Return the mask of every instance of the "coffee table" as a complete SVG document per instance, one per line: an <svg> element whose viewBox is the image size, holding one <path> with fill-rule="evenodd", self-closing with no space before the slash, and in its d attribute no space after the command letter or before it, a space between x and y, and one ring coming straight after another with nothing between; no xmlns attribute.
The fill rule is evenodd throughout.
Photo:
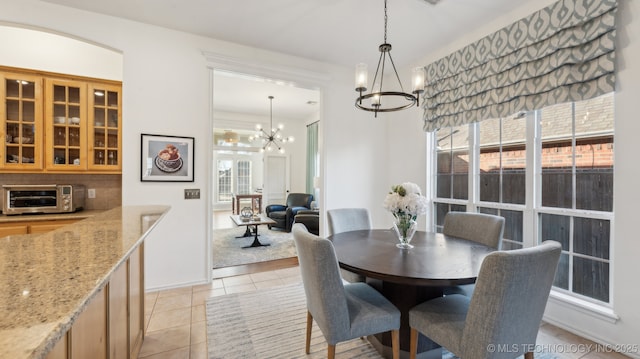
<svg viewBox="0 0 640 359"><path fill-rule="evenodd" d="M270 225L276 224L276 222L268 217L263 216L255 217L257 216L252 217L248 220L244 220L243 216L237 215L230 215L232 221L238 226L246 226L246 230L244 235L235 238L244 238L253 236L254 240L251 245L245 246L241 248L248 248L265 246L269 246L271 244L263 244L259 241L258 226L263 224ZM253 226L253 230L249 227Z"/></svg>

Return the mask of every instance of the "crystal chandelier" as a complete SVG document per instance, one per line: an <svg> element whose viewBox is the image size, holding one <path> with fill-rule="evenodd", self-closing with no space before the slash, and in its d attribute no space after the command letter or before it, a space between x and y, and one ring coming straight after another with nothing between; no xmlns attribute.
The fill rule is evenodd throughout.
<svg viewBox="0 0 640 359"><path fill-rule="evenodd" d="M270 103L270 132L268 133L264 130L260 124L256 125L257 132L255 136L250 136L248 140L252 141L259 138L263 140L263 145L260 151L262 152L267 151L273 151L274 148L278 150L280 153L284 153L284 149L282 148L282 144L288 142L294 142L293 136L283 137L280 132L284 127L281 123L276 129L273 126L272 103L274 98L273 96L268 96Z"/></svg>
<svg viewBox="0 0 640 359"><path fill-rule="evenodd" d="M367 111L374 112L376 118L378 112L391 112L405 109L419 104L419 96L424 90L425 73L423 67L418 67L413 70L412 82L413 88L412 93L406 93L404 90L391 55L392 46L387 41L387 1L384 1L384 43L379 46L380 55L373 82L372 88L372 92L366 94L368 78L367 64L361 63L357 64L355 74L356 90L359 94L355 104L357 108ZM397 80L400 86L400 91L384 91L383 86L384 72L387 59L388 58Z"/></svg>

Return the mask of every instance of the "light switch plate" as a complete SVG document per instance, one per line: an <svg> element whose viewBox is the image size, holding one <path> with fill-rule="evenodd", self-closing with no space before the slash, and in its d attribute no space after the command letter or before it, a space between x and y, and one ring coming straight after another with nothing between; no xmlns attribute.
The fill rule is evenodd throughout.
<svg viewBox="0 0 640 359"><path fill-rule="evenodd" d="M200 189L185 189L184 192L184 199L200 199Z"/></svg>

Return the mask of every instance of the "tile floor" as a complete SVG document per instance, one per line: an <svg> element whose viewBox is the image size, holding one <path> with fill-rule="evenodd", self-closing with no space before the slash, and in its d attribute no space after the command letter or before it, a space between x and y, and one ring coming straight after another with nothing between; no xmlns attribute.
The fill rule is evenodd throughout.
<svg viewBox="0 0 640 359"><path fill-rule="evenodd" d="M207 358L205 311L205 300L210 297L233 293L245 292L287 284L300 283L301 279L298 267L291 267L262 272L228 277L214 280L210 285L203 285L146 293L145 300L145 312L147 331L139 357L147 359L194 359Z"/></svg>
<svg viewBox="0 0 640 359"><path fill-rule="evenodd" d="M209 285L203 285L146 293L145 305L147 332L139 357L149 359L194 359L207 358L205 312L205 300L210 297L233 293L244 292L281 285L297 283L301 282L299 267L292 267L216 279ZM620 354L584 350L594 343L565 331L547 323L543 323L540 329L537 348L549 351L564 359L602 359L606 358L617 359L626 357Z"/></svg>

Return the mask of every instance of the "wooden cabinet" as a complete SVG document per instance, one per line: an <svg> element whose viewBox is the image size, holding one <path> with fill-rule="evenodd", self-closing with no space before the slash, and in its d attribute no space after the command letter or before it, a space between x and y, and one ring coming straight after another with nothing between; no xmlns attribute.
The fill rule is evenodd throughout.
<svg viewBox="0 0 640 359"><path fill-rule="evenodd" d="M47 355L45 359L67 359L68 357L68 334L65 334L58 342L54 347Z"/></svg>
<svg viewBox="0 0 640 359"><path fill-rule="evenodd" d="M121 140L122 136L121 129L121 112L120 108L121 96L121 87L101 84L89 84L89 118L88 143L88 165L90 170L120 170L122 161L121 146Z"/></svg>
<svg viewBox="0 0 640 359"><path fill-rule="evenodd" d="M128 262L129 268L129 332L130 358L137 358L141 348L144 336L144 323L145 319L144 300L144 242L131 255Z"/></svg>
<svg viewBox="0 0 640 359"><path fill-rule="evenodd" d="M45 79L45 102L46 106L45 115L45 165L47 170L81 171L87 169L87 108L86 99L87 85L79 81L52 79Z"/></svg>
<svg viewBox="0 0 640 359"><path fill-rule="evenodd" d="M26 73L5 71L0 67L0 79L2 83L0 97L6 104L0 111L0 129L3 141L0 151L1 156L0 169L16 172L40 173L44 172L67 173L121 173L122 165L122 144L121 83L112 81L104 81L24 70Z"/></svg>
<svg viewBox="0 0 640 359"><path fill-rule="evenodd" d="M0 223L0 238L11 235L15 235L28 234L29 232L29 227L27 223Z"/></svg>
<svg viewBox="0 0 640 359"><path fill-rule="evenodd" d="M3 101L0 107L0 138L2 142L0 149L0 168L15 170L39 170L43 169L42 156L43 131L42 126L42 82L40 77L25 74L6 72L0 72L0 97Z"/></svg>
<svg viewBox="0 0 640 359"><path fill-rule="evenodd" d="M70 359L83 358L116 359L137 358L144 338L144 277L143 268L144 248L142 243L112 274L107 285L93 298L68 331L47 355L45 359Z"/></svg>
<svg viewBox="0 0 640 359"><path fill-rule="evenodd" d="M107 330L108 311L107 307L106 290L102 288L89 303L85 309L78 317L74 323L69 333L70 337L70 346L67 351L71 353L71 358L80 358L107 359L107 355L108 351L107 346L108 341Z"/></svg>
<svg viewBox="0 0 640 359"><path fill-rule="evenodd" d="M80 219L62 219L60 220L30 221L23 221L0 223L0 238L11 235L28 234L35 234L48 232L59 228L63 226L77 222Z"/></svg>
<svg viewBox="0 0 640 359"><path fill-rule="evenodd" d="M113 272L108 286L109 290L109 358L114 359L128 357L128 288L128 269L125 263Z"/></svg>

